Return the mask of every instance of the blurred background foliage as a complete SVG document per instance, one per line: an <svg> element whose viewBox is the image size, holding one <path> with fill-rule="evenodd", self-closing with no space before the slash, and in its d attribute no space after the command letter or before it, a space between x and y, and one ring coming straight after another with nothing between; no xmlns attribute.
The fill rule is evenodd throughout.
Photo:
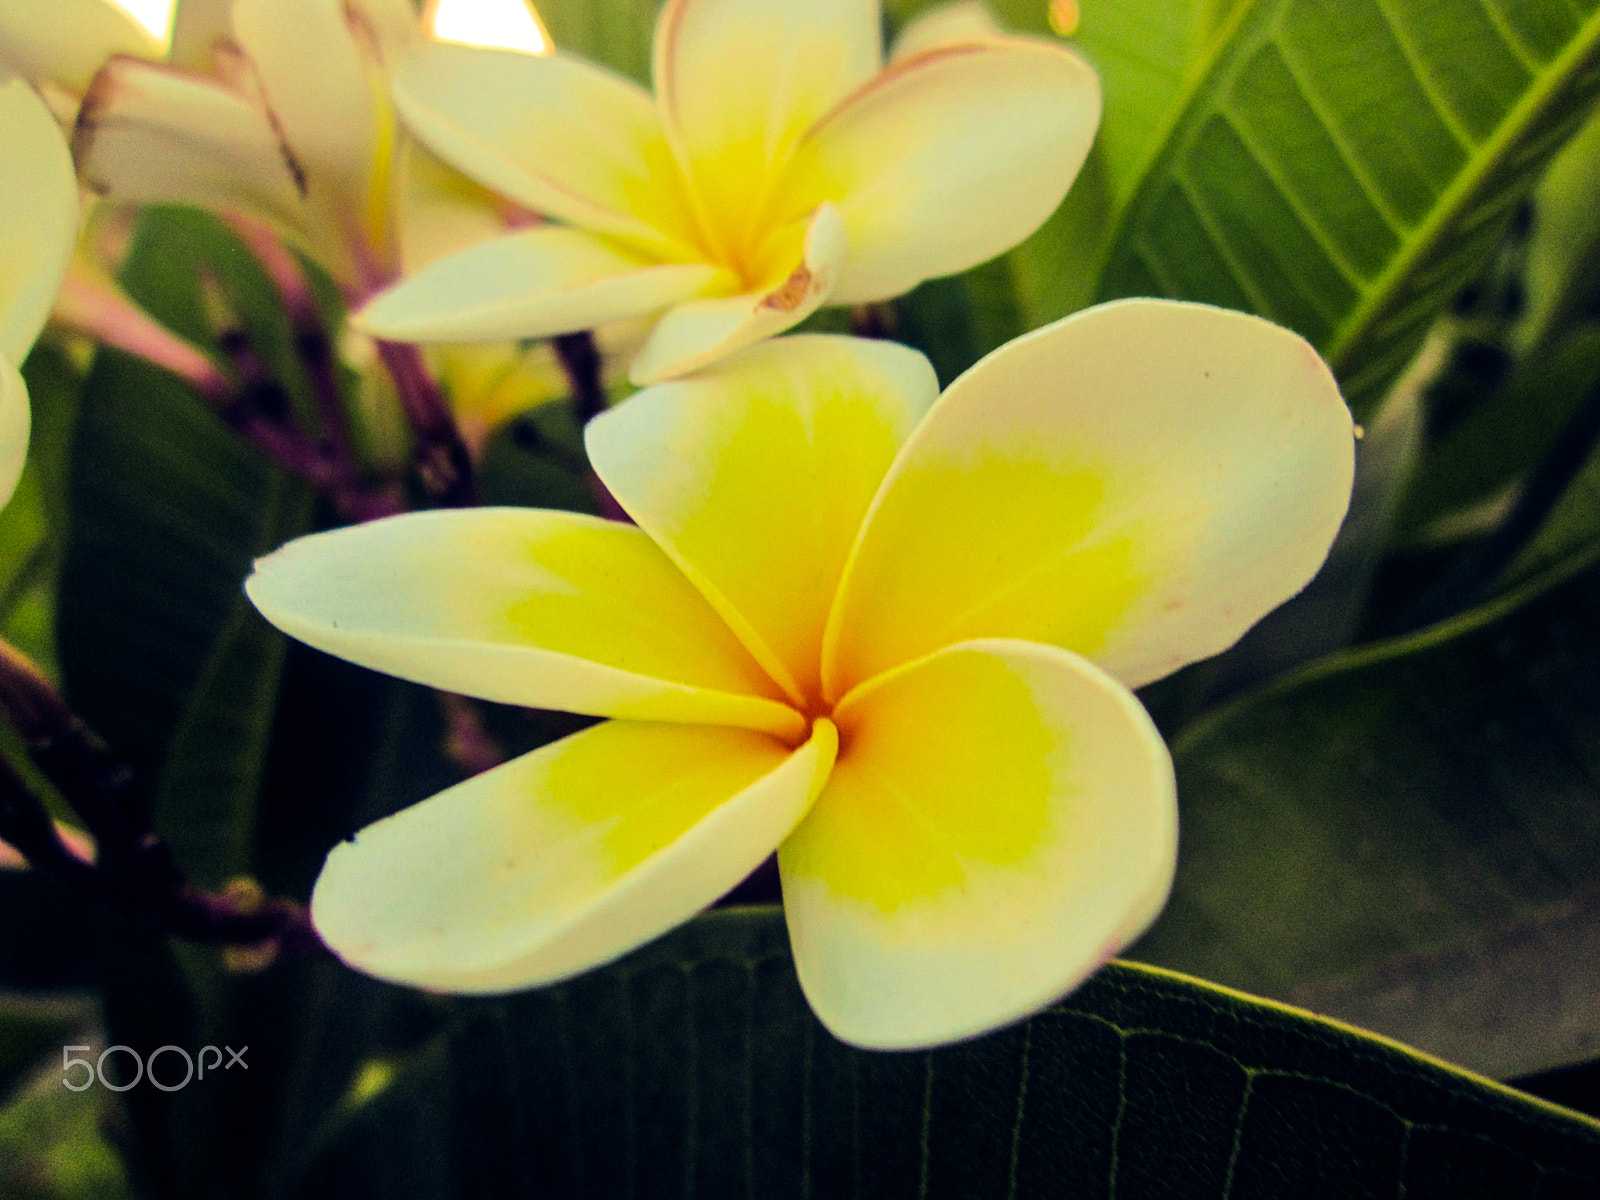
<svg viewBox="0 0 1600 1200"><path fill-rule="evenodd" d="M1098 300L1137 294L1202 300L1259 313L1306 335L1332 364L1364 430L1352 517L1318 581L1229 652L1144 691L1178 761L1183 846L1173 903L1127 959L1048 1014L978 1042L920 1055L864 1055L828 1040L800 1001L774 910L722 910L618 965L562 987L498 1001L458 1001L375 983L314 955L262 962L176 940L26 872L0 873L0 1193L10 1196L1017 1195L1220 1195L1376 1195L1593 1196L1600 1187L1600 1127L1386 1043L1173 976L1162 968L1316 1010L1600 1116L1600 536L1600 4L1595 0L1226 0L993 0L997 18L1040 37L1069 26L1105 85L1105 123L1082 176L1055 217L1010 255L866 314L883 331L928 353L945 383L1009 337ZM182 383L124 354L46 341L25 365L36 420L27 474L0 520L0 632L57 675L71 702L133 770L133 792L192 880L211 889L249 878L268 893L305 899L329 845L460 777L458 738L479 735L509 755L571 731L570 717L454 703L287 643L254 615L239 589L252 557L336 519L329 506L239 440ZM192 210L150 209L139 218L122 282L160 321L215 353L220 294L292 405L310 406L291 330L260 267L222 223ZM559 399L502 424L484 446L480 488L490 502L588 508L581 440L571 404ZM56 1056L67 1043L249 1047L249 1068L176 1091L64 1092ZM655 0L543 0L538 8L557 45L646 80ZM891 27L927 5L891 0ZM849 315L824 311L812 327L846 329ZM0 730L0 751L21 764L17 735Z"/></svg>

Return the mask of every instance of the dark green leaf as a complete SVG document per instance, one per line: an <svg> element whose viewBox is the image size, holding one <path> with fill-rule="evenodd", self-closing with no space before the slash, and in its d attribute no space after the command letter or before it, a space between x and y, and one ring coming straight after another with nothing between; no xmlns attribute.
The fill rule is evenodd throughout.
<svg viewBox="0 0 1600 1200"><path fill-rule="evenodd" d="M596 3L592 0L541 0L536 8L557 48L584 56L629 76L648 87L651 68L651 37L659 0L610 0L606 3Z"/></svg>
<svg viewBox="0 0 1600 1200"><path fill-rule="evenodd" d="M1418 532L1443 515L1493 498L1496 492L1514 483L1546 454L1567 421L1600 382L1600 331L1589 331L1562 345L1556 353L1526 362L1503 387L1480 399L1471 412L1426 454L1411 485L1400 521L1404 528Z"/></svg>
<svg viewBox="0 0 1600 1200"><path fill-rule="evenodd" d="M95 1018L94 1005L82 996L74 999L23 997L0 994L0 1105L9 1102L15 1089L42 1063L60 1064L63 1044L74 1040L73 1035L92 1027Z"/></svg>
<svg viewBox="0 0 1600 1200"><path fill-rule="evenodd" d="M1600 1125L1344 1028L1165 972L1115 963L1059 1005L1021 1025L972 1042L927 1053L866 1053L836 1043L812 1018L796 984L780 913L761 909L714 912L618 964L555 988L467 1006L453 1034L392 1078L374 1099L352 1111L299 1196L484 1197L828 1197L1015 1197L1353 1197L1459 1200L1588 1195L1600 1185Z"/></svg>
<svg viewBox="0 0 1600 1200"><path fill-rule="evenodd" d="M1568 325L1586 304L1591 308L1600 280L1600 118L1591 116L1587 125L1574 136L1552 164L1533 195L1532 226L1525 267L1526 309L1516 335L1518 352L1537 356L1567 333Z"/></svg>
<svg viewBox="0 0 1600 1200"><path fill-rule="evenodd" d="M1366 0L1331 6L1315 0L1252 0L1241 5L1202 53L1172 123L1126 202L1108 165L1110 221L1096 256L1068 255L1053 264L1069 294L1084 271L1097 280L1097 296L1168 295L1258 312L1305 334L1333 364L1358 415L1364 417L1414 353L1430 323L1494 245L1513 208L1584 115L1599 86L1600 16L1594 3L1539 0L1509 6L1493 0Z"/></svg>
<svg viewBox="0 0 1600 1200"><path fill-rule="evenodd" d="M1172 902L1132 956L1338 1015L1499 1077L1523 1074L1592 1056L1600 1031L1600 855L1600 583L1591 572L1518 609L1517 594L1421 634L1337 657L1223 710L1175 742L1181 809L1180 866Z"/></svg>
<svg viewBox="0 0 1600 1200"><path fill-rule="evenodd" d="M956 276L927 281L893 305L899 324L889 335L926 354L935 367L941 386L947 385L980 358L1026 330L1010 261L1001 257Z"/></svg>
<svg viewBox="0 0 1600 1200"><path fill-rule="evenodd" d="M97 1088L80 1094L63 1088L60 1075L46 1072L0 1110L0 1192L10 1200L131 1200L134 1195L113 1144L114 1096ZM59 1042L55 1051L59 1068Z"/></svg>

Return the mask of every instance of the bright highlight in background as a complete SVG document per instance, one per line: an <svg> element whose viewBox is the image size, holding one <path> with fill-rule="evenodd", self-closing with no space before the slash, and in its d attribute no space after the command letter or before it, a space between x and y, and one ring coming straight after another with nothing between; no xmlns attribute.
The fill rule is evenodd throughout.
<svg viewBox="0 0 1600 1200"><path fill-rule="evenodd" d="M172 16L177 0L114 0L117 6L123 9L157 38L164 42L169 41Z"/></svg>
<svg viewBox="0 0 1600 1200"><path fill-rule="evenodd" d="M549 53L550 41L531 5L521 0L431 0L423 23L429 32L440 40L523 51L538 54Z"/></svg>

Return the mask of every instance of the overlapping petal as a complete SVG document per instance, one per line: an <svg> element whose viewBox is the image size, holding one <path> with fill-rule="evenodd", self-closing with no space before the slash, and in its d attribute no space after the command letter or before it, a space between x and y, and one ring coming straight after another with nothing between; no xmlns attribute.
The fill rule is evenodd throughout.
<svg viewBox="0 0 1600 1200"><path fill-rule="evenodd" d="M591 422L586 433L591 460L604 482L633 518L670 554L768 669L797 698L816 697L823 625L844 562L876 489L899 448L938 393L934 373L922 355L894 343L818 335L799 335L749 348L693 377L649 389Z"/></svg>
<svg viewBox="0 0 1600 1200"><path fill-rule="evenodd" d="M291 228L300 228L305 179L266 112L249 97L219 83L194 77L161 65L113 58L96 78L78 119L73 149L85 185L100 193L121 201L188 203L220 211L242 210Z"/></svg>
<svg viewBox="0 0 1600 1200"><path fill-rule="evenodd" d="M233 0L178 0L173 13L171 45L166 59L170 65L201 73L208 73L214 61L214 53L218 44L232 38L231 12Z"/></svg>
<svg viewBox="0 0 1600 1200"><path fill-rule="evenodd" d="M664 260L698 258L695 229L666 137L649 94L634 84L586 62L566 56L540 56L447 44L424 44L397 65L393 76L395 100L410 129L441 157L465 173L529 209L628 241Z"/></svg>
<svg viewBox="0 0 1600 1200"><path fill-rule="evenodd" d="M877 72L882 54L877 0L670 0L657 19L654 47L654 82L662 119L703 210L699 214L719 253L732 260L742 257L748 244L760 238L759 217L774 179L799 140L813 124Z"/></svg>
<svg viewBox="0 0 1600 1200"><path fill-rule="evenodd" d="M901 294L925 279L964 270L1005 251L1035 230L1056 207L1083 163L1099 122L1100 92L1095 72L1070 50L1049 43L1023 39L994 39L932 48L892 65L821 121L798 146L788 174L778 188L779 214L806 210L824 198L834 201L844 218L851 256L832 298L834 303L861 303Z"/></svg>
<svg viewBox="0 0 1600 1200"><path fill-rule="evenodd" d="M152 60L161 59L164 49L159 40L117 5L101 0L7 0L0 8L0 59L35 85L52 84L73 94L82 94L105 61L115 55L128 55Z"/></svg>
<svg viewBox="0 0 1600 1200"><path fill-rule="evenodd" d="M235 0L232 20L238 43L251 63L274 124L312 187L326 189L364 219L374 245L384 244L382 222L391 202L389 173L398 134L397 122L377 60L376 30L364 29L360 7L341 0Z"/></svg>
<svg viewBox="0 0 1600 1200"><path fill-rule="evenodd" d="M1174 870L1176 842L1175 790L1169 756L1151 721L1128 691L1082 658L1052 647L1012 641L976 641L954 646L862 687L837 707L840 757L816 805L779 851L786 913L801 985L822 1023L846 1042L873 1048L923 1047L975 1035L1024 1016L1072 988L1147 925L1164 901Z"/></svg>
<svg viewBox="0 0 1600 1200"><path fill-rule="evenodd" d="M710 722L797 738L805 725L717 615L646 535L634 527L569 513L519 509L481 509L408 515L300 539L258 562L246 590L268 621L302 641L360 664L429 685L501 702L599 715L680 722Z"/></svg>
<svg viewBox="0 0 1600 1200"><path fill-rule="evenodd" d="M895 63L946 45L968 43L1007 36L981 0L952 0L923 10L898 31L891 48L890 62Z"/></svg>
<svg viewBox="0 0 1600 1200"><path fill-rule="evenodd" d="M1197 305L1139 299L1096 307L1014 340L979 363L948 389L904 448L876 500L840 589L823 654L829 695L956 641L975 637L1013 637L1054 644L1088 656L1132 688L1227 647L1258 619L1299 590L1321 564L1348 505L1353 467L1351 419L1326 366L1302 339L1257 317Z"/></svg>
<svg viewBox="0 0 1600 1200"><path fill-rule="evenodd" d="M858 303L895 296L927 278L961 271L1006 250L1034 230L1059 203L1084 159L1100 114L1094 71L1072 52L1048 42L1005 37L973 10L943 13L916 26L922 49L882 70L877 0L669 0L658 19L654 49L655 96L570 56L535 58L458 46L429 46L409 58L396 80L399 105L414 133L455 167L532 211L600 235L643 261L710 263L734 283L668 306L631 365L630 378L640 386L680 375L791 327L822 303Z"/></svg>
<svg viewBox="0 0 1600 1200"><path fill-rule="evenodd" d="M356 326L391 341L489 340L551 335L649 313L703 292L720 277L716 268L704 263L647 264L619 252L586 233L557 225L518 231L485 241L440 259L382 294L355 315Z"/></svg>
<svg viewBox="0 0 1600 1200"><path fill-rule="evenodd" d="M755 290L719 298L688 301L664 313L630 364L630 378L641 386L689 372L792 327L816 310L828 298L844 264L847 248L843 224L835 207L826 203L815 210L808 221L781 232L792 236L774 238L779 244L766 269L757 272L756 279L766 279ZM784 253L791 245L796 253Z"/></svg>
<svg viewBox="0 0 1600 1200"><path fill-rule="evenodd" d="M448 790L366 829L331 853L312 898L312 916L322 937L352 965L383 978L458 991L502 991L550 982L608 961L678 924L722 895L762 861L805 813L832 764L836 742L832 725L820 721L810 740L797 750L758 732L701 726L612 721L564 739Z"/></svg>
<svg viewBox="0 0 1600 1200"><path fill-rule="evenodd" d="M77 232L78 194L71 160L59 129L46 106L24 81L0 77L0 214L0 331L0 358L18 367L42 328L67 269Z"/></svg>

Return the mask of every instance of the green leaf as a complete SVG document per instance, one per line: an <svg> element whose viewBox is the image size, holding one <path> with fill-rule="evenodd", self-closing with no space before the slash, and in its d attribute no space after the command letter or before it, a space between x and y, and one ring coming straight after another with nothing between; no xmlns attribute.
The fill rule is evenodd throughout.
<svg viewBox="0 0 1600 1200"><path fill-rule="evenodd" d="M1600 117L1591 116L1586 126L1574 136L1553 162L1533 195L1533 223L1526 261L1527 308L1514 336L1518 353L1537 355L1565 333L1565 327L1586 300L1591 300L1600 284L1600 160Z"/></svg>
<svg viewBox="0 0 1600 1200"><path fill-rule="evenodd" d="M1560 568L1561 564L1591 556L1600 551L1600 449L1594 448L1594 437L1589 433L1590 451L1533 536L1507 568L1500 586L1513 586ZM1562 433L1574 437L1574 453L1581 452L1583 436L1573 436L1569 425ZM1586 405L1595 405L1595 389L1592 384L1590 390L1581 397ZM1579 416L1579 424L1589 421L1594 415L1592 408Z"/></svg>
<svg viewBox="0 0 1600 1200"><path fill-rule="evenodd" d="M829 1197L1188 1197L1394 1196L1408 1200L1582 1196L1600 1186L1600 1124L1331 1023L1163 971L1114 963L1054 1008L1004 1032L932 1052L879 1054L848 1049L821 1030L800 995L777 909L715 911L621 962L563 985L498 1001L467 1003L452 1035L413 1062L349 1117L298 1196L558 1196Z"/></svg>
<svg viewBox="0 0 1600 1200"><path fill-rule="evenodd" d="M651 67L651 39L659 0L608 0L604 4L590 0L539 0L537 11L558 50L575 53L608 66L649 88Z"/></svg>
<svg viewBox="0 0 1600 1200"><path fill-rule="evenodd" d="M980 358L1026 330L1024 318L1011 263L1000 257L959 275L926 281L892 306L898 326L889 331L890 336L921 351L934 364L941 387L946 386Z"/></svg>
<svg viewBox="0 0 1600 1200"><path fill-rule="evenodd" d="M286 640L262 620L240 595L185 703L180 721L171 735L159 783L153 820L195 884L217 889L233 877L253 872L256 805L273 725ZM263 526L250 553L265 553L310 528L311 496L307 489L275 472L270 479Z"/></svg>
<svg viewBox="0 0 1600 1200"><path fill-rule="evenodd" d="M95 1016L93 1005L81 997L71 999L59 997L41 998L0 995L0 1104L9 1101L17 1087L42 1063L52 1060L59 1066L63 1044L73 1040L72 1035L92 1027Z"/></svg>
<svg viewBox="0 0 1600 1200"><path fill-rule="evenodd" d="M108 1131L114 1116L113 1096L98 1088L78 1094L62 1087L60 1074L44 1074L0 1110L0 1192L10 1200L132 1200L134 1195Z"/></svg>
<svg viewBox="0 0 1600 1200"><path fill-rule="evenodd" d="M1591 571L1523 606L1517 593L1432 630L1335 657L1217 713L1175 741L1181 812L1180 867L1169 907L1129 955L1342 1017L1500 1078L1524 1074L1591 1057L1600 1038L1600 891L1600 584Z"/></svg>
<svg viewBox="0 0 1600 1200"><path fill-rule="evenodd" d="M70 533L62 572L59 626L61 664L70 700L153 792L164 770L169 744L183 720L197 685L212 671L219 638L247 609L241 586L254 556L274 548L307 514L304 497L252 448L223 426L196 394L167 373L119 353L101 351L86 383L72 462ZM246 292L251 278L261 290L268 286L258 270L241 267L226 243L207 239L203 215L159 209L147 217L125 263L124 284L154 315L190 337L204 332L196 273L211 269Z"/></svg>
<svg viewBox="0 0 1600 1200"><path fill-rule="evenodd" d="M1086 274L1099 298L1164 294L1257 312L1306 335L1333 365L1359 417L1365 416L1417 349L1430 323L1495 243L1508 217L1599 92L1600 14L1592 0L1525 0L1359 0L1332 6L1316 0L1250 0L1239 5L1205 49L1155 155L1126 194L1107 162L1104 205L1111 219L1093 244L1070 244L1047 266L1066 295L1076 295Z"/></svg>
<svg viewBox="0 0 1600 1200"><path fill-rule="evenodd" d="M1416 533L1434 520L1475 503L1486 501L1521 477L1549 452L1557 436L1591 391L1600 385L1600 331L1588 331L1572 338L1550 354L1524 362L1505 385L1477 401L1470 413L1425 455L1407 495L1400 525Z"/></svg>

